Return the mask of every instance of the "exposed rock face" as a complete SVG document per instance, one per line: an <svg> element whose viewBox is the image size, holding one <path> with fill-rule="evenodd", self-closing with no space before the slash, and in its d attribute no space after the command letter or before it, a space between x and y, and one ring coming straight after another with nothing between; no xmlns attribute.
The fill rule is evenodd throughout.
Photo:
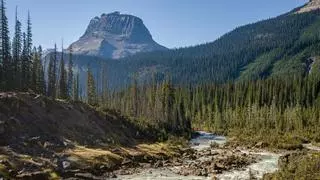
<svg viewBox="0 0 320 180"><path fill-rule="evenodd" d="M149 31L146 27L141 19L137 17L130 15L126 15L115 12L110 14L102 14L101 17L96 17L91 20L89 25L84 35L76 42L72 44L73 49L75 53L102 57L105 58L111 58L116 59L124 57L140 52L145 52L159 50L165 50L166 48L160 45L154 41Z"/></svg>
<svg viewBox="0 0 320 180"><path fill-rule="evenodd" d="M306 5L297 11L297 13L302 13L311 11L320 9L320 0L310 0Z"/></svg>

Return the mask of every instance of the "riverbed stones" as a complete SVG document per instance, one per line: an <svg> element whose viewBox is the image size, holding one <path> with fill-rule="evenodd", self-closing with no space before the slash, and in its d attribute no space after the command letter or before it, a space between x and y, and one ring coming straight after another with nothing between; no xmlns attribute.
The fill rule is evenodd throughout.
<svg viewBox="0 0 320 180"><path fill-rule="evenodd" d="M62 164L63 169L66 169L70 167L71 163L67 161L63 161Z"/></svg>
<svg viewBox="0 0 320 180"><path fill-rule="evenodd" d="M259 142L254 146L257 148L264 148L268 146L268 143L264 142Z"/></svg>
<svg viewBox="0 0 320 180"><path fill-rule="evenodd" d="M164 165L163 161L159 160L154 164L154 168L156 168L163 167L163 163Z"/></svg>
<svg viewBox="0 0 320 180"><path fill-rule="evenodd" d="M242 168L250 164L255 162L256 157L253 155L249 155L238 150L222 149L217 149L215 146L215 149L206 149L196 152L195 153L196 160L188 159L187 156L183 156L182 166L175 173L186 176L188 175L203 176L207 176L211 174L216 174L225 171L229 170Z"/></svg>

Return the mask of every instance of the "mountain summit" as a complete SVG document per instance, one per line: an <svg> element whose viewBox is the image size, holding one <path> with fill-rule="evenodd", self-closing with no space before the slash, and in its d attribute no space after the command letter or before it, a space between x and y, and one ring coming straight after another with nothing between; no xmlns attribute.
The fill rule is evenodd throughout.
<svg viewBox="0 0 320 180"><path fill-rule="evenodd" d="M74 53L101 57L106 58L110 58L117 59L131 55L141 52L146 52L160 50L164 50L168 49L160 45L153 40L152 36L140 18L130 15L120 14L120 12L115 12L108 14L102 14L101 17L96 17L91 20L84 35L77 41L72 44L72 46Z"/></svg>
<svg viewBox="0 0 320 180"><path fill-rule="evenodd" d="M320 9L320 0L309 0L309 2L304 6L300 9L299 8L298 13L302 13L316 10Z"/></svg>

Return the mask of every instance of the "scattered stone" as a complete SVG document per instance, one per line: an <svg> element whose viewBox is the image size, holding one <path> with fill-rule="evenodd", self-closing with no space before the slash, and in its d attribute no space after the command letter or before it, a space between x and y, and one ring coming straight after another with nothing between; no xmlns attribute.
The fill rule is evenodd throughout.
<svg viewBox="0 0 320 180"><path fill-rule="evenodd" d="M182 160L179 165L175 160L172 165L175 166L181 166L181 168L175 173L185 176L193 175L198 176L208 176L211 174L217 174L227 170L238 169L246 166L250 164L254 163L256 158L255 155L243 153L239 150L227 149L218 147L220 148L214 150L210 149L206 149L199 151L194 152L195 160L188 158L188 156L182 156Z"/></svg>
<svg viewBox="0 0 320 180"><path fill-rule="evenodd" d="M195 142L191 144L193 145L191 146L199 146L201 144L197 142Z"/></svg>
<svg viewBox="0 0 320 180"><path fill-rule="evenodd" d="M154 168L164 167L163 166L163 162L160 160L159 160L154 164Z"/></svg>
<svg viewBox="0 0 320 180"><path fill-rule="evenodd" d="M219 148L220 146L218 143L214 142L213 141L210 145L211 148Z"/></svg>
<svg viewBox="0 0 320 180"><path fill-rule="evenodd" d="M121 154L122 150L121 152L121 149L117 148L114 148L110 151L113 153L117 154Z"/></svg>
<svg viewBox="0 0 320 180"><path fill-rule="evenodd" d="M127 165L132 163L132 160L126 158L126 160L125 158L122 162L122 165Z"/></svg>
<svg viewBox="0 0 320 180"><path fill-rule="evenodd" d="M264 148L268 146L268 144L264 142L259 142L254 146L257 148Z"/></svg>
<svg viewBox="0 0 320 180"><path fill-rule="evenodd" d="M68 169L66 168L70 167L71 163L67 161L63 161L62 164L63 169Z"/></svg>
<svg viewBox="0 0 320 180"><path fill-rule="evenodd" d="M19 179L30 179L35 180L48 179L48 173L43 171L39 171L35 172L28 172L20 174L16 176Z"/></svg>
<svg viewBox="0 0 320 180"><path fill-rule="evenodd" d="M94 174L88 173L77 173L76 172L75 177L89 180L100 180L104 179L104 178L96 176L92 175Z"/></svg>
<svg viewBox="0 0 320 180"><path fill-rule="evenodd" d="M44 149L45 148L48 148L54 146L54 144L47 141L43 144Z"/></svg>
<svg viewBox="0 0 320 180"><path fill-rule="evenodd" d="M149 163L139 163L139 166L143 168L151 168L151 164Z"/></svg>

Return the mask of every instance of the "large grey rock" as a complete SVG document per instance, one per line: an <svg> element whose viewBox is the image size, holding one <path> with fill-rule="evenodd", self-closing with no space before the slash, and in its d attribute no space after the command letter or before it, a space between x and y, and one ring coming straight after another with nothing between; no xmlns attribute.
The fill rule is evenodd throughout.
<svg viewBox="0 0 320 180"><path fill-rule="evenodd" d="M120 14L119 12L115 12L110 14L102 14L101 17L96 17L91 20L89 25L86 31L82 37L77 41L72 44L73 49L75 54L81 54L88 55L97 56L105 58L111 58L116 59L124 57L140 52L146 52L158 50L165 50L166 48L160 45L154 41L149 31L146 27L141 19L137 17L130 15Z"/></svg>
<svg viewBox="0 0 320 180"><path fill-rule="evenodd" d="M320 0L309 0L309 2L304 6L297 11L297 13L302 13L311 11L318 10L320 9Z"/></svg>

